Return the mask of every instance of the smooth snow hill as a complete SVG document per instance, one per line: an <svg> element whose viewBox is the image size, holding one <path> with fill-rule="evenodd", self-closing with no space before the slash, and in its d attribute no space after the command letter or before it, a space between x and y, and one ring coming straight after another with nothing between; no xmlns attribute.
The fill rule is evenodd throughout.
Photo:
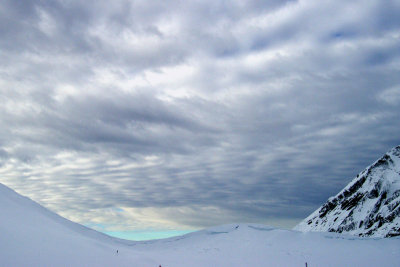
<svg viewBox="0 0 400 267"><path fill-rule="evenodd" d="M264 225L246 224L235 224L219 226L178 237L159 240L135 242L112 238L67 220L53 213L27 198L21 196L10 189L0 184L0 266L109 266L152 267L184 267L230 266L305 266L305 261L311 266L399 266L400 250L400 238L382 239L360 238L330 233L303 233L295 231L275 229Z"/></svg>
<svg viewBox="0 0 400 267"><path fill-rule="evenodd" d="M391 150L363 171L349 184L335 196L330 198L326 203L314 212L294 228L294 230L303 231L313 231L345 233L360 236L385 237L400 236L400 145Z"/></svg>

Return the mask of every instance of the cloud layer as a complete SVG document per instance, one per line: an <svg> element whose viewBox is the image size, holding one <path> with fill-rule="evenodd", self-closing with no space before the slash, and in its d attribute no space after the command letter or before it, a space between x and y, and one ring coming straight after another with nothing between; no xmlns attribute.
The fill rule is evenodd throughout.
<svg viewBox="0 0 400 267"><path fill-rule="evenodd" d="M194 228L236 221L266 223L289 227L307 215L344 186L360 171L400 141L400 3L396 1L229 1L49 1L9 1L0 5L0 181L70 219L110 231L141 229Z"/></svg>

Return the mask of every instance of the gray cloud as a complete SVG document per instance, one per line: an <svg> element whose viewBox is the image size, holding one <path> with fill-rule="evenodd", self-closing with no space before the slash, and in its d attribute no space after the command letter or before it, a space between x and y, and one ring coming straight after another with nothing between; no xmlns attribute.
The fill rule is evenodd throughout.
<svg viewBox="0 0 400 267"><path fill-rule="evenodd" d="M5 1L0 8L0 143L0 181L74 221L109 229L117 229L202 227L235 221L270 223L287 227L301 219L348 183L355 175L387 150L399 143L399 35L398 3L329 1L325 3L302 1L197 2L97 1Z"/></svg>

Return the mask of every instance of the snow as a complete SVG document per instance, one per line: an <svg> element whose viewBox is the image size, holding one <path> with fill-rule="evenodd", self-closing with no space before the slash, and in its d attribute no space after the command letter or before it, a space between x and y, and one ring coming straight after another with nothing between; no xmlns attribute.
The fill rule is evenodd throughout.
<svg viewBox="0 0 400 267"><path fill-rule="evenodd" d="M296 231L275 229L264 225L248 224L233 224L220 226L192 233L182 236L159 240L134 242L110 237L60 217L27 198L21 196L10 189L0 184L0 266L112 266L169 267L190 266L194 267L215 266L305 266L305 261L311 266L397 266L400 255L400 237L381 239L361 238L333 233L304 233Z"/></svg>
<svg viewBox="0 0 400 267"><path fill-rule="evenodd" d="M400 235L400 146L396 146L363 171L341 191L336 196L329 198L327 202L304 220L293 229L305 232L309 231L334 232L346 232L353 235L362 236L384 237L396 235Z"/></svg>

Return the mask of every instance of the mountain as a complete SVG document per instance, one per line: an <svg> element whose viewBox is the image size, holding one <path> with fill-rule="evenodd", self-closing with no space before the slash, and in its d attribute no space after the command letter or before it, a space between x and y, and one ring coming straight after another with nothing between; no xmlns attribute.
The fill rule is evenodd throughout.
<svg viewBox="0 0 400 267"><path fill-rule="evenodd" d="M400 145L391 150L359 174L341 191L336 196L329 198L327 202L309 216L293 229L305 232L312 231L346 233L359 236L384 237L400 236Z"/></svg>
<svg viewBox="0 0 400 267"><path fill-rule="evenodd" d="M113 260L116 251L120 245L129 244L129 241L119 240L70 221L50 211L31 200L18 194L4 185L0 184L0 266L115 266ZM132 259L121 256L118 266L131 266Z"/></svg>
<svg viewBox="0 0 400 267"><path fill-rule="evenodd" d="M166 239L136 242L123 240L110 237L60 217L29 199L0 184L0 266L95 266L168 267L190 266L194 267L215 266L223 267L258 266L305 266L306 261L311 266L396 266L400 257L400 238L380 239L361 238L331 233L303 233L295 231L277 229L263 225L249 224L231 224L211 228L181 236Z"/></svg>

